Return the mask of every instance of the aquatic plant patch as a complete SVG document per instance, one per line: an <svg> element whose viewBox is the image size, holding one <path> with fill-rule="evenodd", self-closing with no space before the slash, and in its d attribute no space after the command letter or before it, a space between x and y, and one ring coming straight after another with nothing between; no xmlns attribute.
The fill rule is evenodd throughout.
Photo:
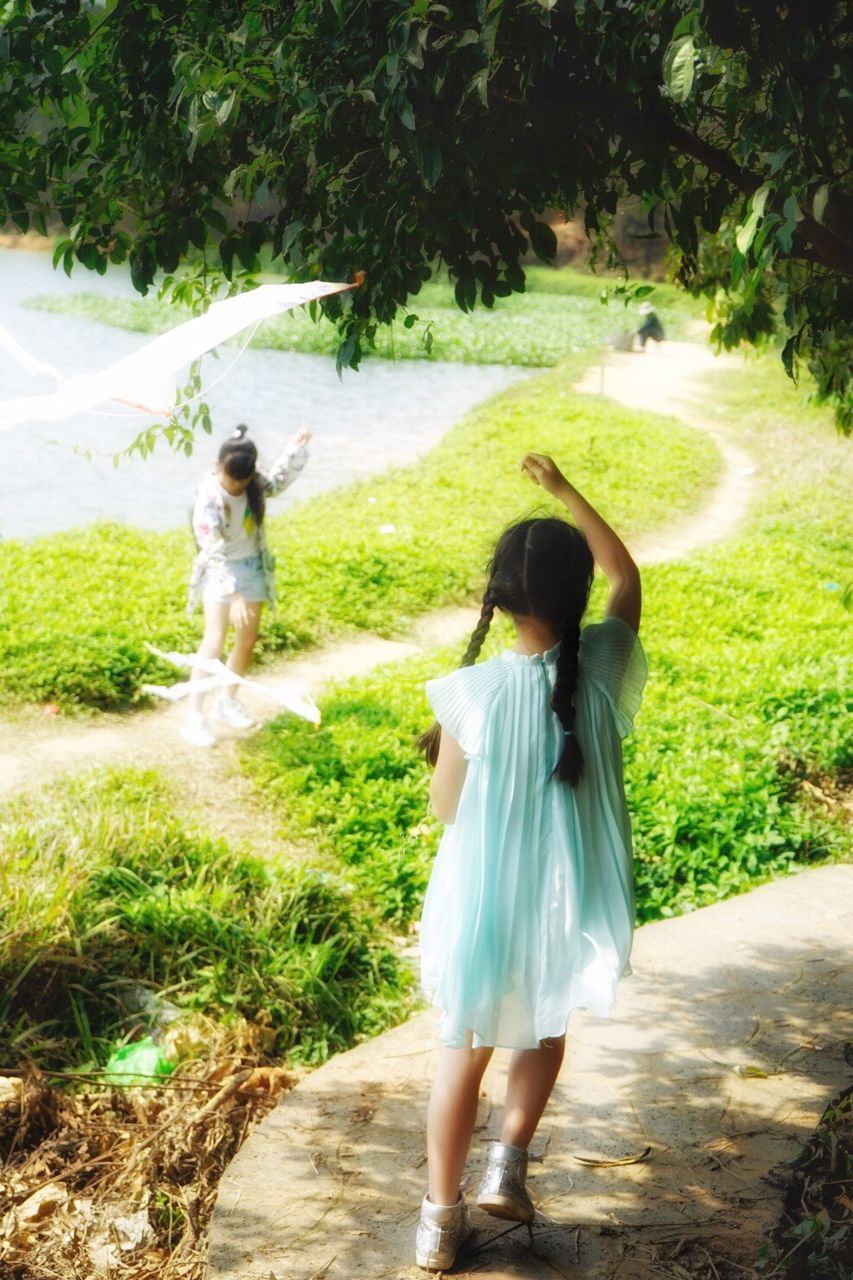
<svg viewBox="0 0 853 1280"><path fill-rule="evenodd" d="M573 272L533 269L528 276L528 292L499 299L493 309L480 307L464 314L455 303L452 286L445 279L427 283L409 302L409 312L390 325L380 327L367 354L392 359L421 359L550 367L567 354L601 347L612 334L635 331L641 321L636 304L627 305L613 293L618 282ZM25 305L39 310L72 315L143 333L158 334L191 317L189 310L152 299L114 298L86 292L60 295L45 294L29 299ZM321 317L315 322L305 307L259 326L250 342L254 347L334 356L340 340L335 327ZM668 337L675 339L689 339L703 308L669 285L655 285L651 294ZM608 292L611 300L604 306L601 293Z"/></svg>

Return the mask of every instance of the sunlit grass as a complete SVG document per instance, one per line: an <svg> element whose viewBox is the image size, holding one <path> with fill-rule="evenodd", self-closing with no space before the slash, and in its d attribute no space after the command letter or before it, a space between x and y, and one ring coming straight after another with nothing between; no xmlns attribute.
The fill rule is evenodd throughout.
<svg viewBox="0 0 853 1280"><path fill-rule="evenodd" d="M338 876L316 868L261 861L182 824L174 815L167 784L154 772L102 770L8 804L0 820L0 1053L7 1063L32 1057L44 1065L102 1066L113 1048L136 1028L134 992L142 985L166 996L184 1012L203 1013L219 1021L245 1017L271 1029L270 1052L312 1062L382 1028L406 1012L411 981L376 924L374 909Z"/></svg>
<svg viewBox="0 0 853 1280"><path fill-rule="evenodd" d="M523 382L471 411L425 459L310 499L269 520L269 539L282 567L279 612L265 619L259 653L301 649L358 629L391 635L424 610L464 599L477 588L489 546L505 519L536 507L543 495L519 475L518 460L533 445L561 459L579 485L593 493L610 519L631 535L655 528L671 516L695 508L717 473L719 462L710 441L670 420L625 410L607 402L576 394L572 389L581 365L577 360ZM186 529L160 534L115 525L103 525L29 542L0 544L0 571L6 587L5 609L0 617L0 701L7 703L56 701L63 706L126 707L138 699L141 684L168 674L145 650L145 642L184 650L195 647L199 625L185 616L185 590L195 548Z"/></svg>

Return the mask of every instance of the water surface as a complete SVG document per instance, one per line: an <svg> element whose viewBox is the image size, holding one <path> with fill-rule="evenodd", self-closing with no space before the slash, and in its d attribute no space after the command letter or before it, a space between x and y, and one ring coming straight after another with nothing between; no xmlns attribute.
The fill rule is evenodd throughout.
<svg viewBox="0 0 853 1280"><path fill-rule="evenodd" d="M275 501L273 511L356 478L413 460L430 449L471 408L529 373L514 367L367 359L359 372L347 371L338 379L332 357L248 349L206 397L212 411L213 437L200 434L192 458L176 455L162 442L148 459L124 459L116 470L113 457L156 419L109 404L58 422L21 424L3 433L0 478L0 537L24 539L108 519L160 530L184 522L196 479L212 464L220 443L240 420L248 423L264 460L281 451L298 426L307 425L314 434L310 464L291 490ZM0 322L29 353L69 375L103 368L150 340L150 336L75 317L24 309L22 300L40 293L94 292L107 296L136 296L126 270L114 268L103 278L78 266L70 279L52 268L50 254L0 249ZM0 398L52 391L51 379L29 374L0 349ZM219 359L205 359L204 383L213 384L234 358L237 348L223 347Z"/></svg>

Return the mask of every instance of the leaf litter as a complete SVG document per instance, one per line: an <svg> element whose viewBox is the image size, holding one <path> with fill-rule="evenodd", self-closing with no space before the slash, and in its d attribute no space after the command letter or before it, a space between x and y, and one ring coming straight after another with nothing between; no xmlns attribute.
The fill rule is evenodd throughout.
<svg viewBox="0 0 853 1280"><path fill-rule="evenodd" d="M200 1017L176 1030L184 1038L183 1057L194 1040L195 1056L186 1059L168 1079L124 1089L105 1087L97 1074L66 1073L85 1087L56 1087L56 1079L33 1066L1 1077L0 1086L0 1271L7 1280L95 1280L102 1276L138 1280L202 1280L206 1265L206 1235L221 1175L253 1127L294 1083L294 1074L279 1066L264 1065L267 1029L246 1023L225 1030Z"/></svg>

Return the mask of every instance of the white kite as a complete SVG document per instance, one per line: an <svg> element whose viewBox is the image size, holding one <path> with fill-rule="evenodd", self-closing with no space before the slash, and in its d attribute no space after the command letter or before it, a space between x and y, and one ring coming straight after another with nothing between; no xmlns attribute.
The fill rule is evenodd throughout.
<svg viewBox="0 0 853 1280"><path fill-rule="evenodd" d="M8 331L0 328L0 345L31 372L46 372L60 383L51 393L0 401L0 430L29 420L58 420L115 399L157 416L170 414L177 400L176 373L204 354L253 324L313 300L357 287L362 283L363 273L357 273L354 285L320 281L299 284L265 285L213 304L205 314L176 327L150 341L136 351L99 372L79 374L64 379L53 367L42 364L23 350Z"/></svg>
<svg viewBox="0 0 853 1280"><path fill-rule="evenodd" d="M148 651L171 665L181 668L202 670L209 674L192 681L181 681L169 686L146 684L142 686L142 692L163 698L174 703L191 693L205 693L214 689L223 689L244 686L270 699L283 708L315 725L320 725L321 713L306 691L297 682L287 681L269 685L242 677L227 668L220 660L182 654L173 651L165 652L146 642L145 646Z"/></svg>

